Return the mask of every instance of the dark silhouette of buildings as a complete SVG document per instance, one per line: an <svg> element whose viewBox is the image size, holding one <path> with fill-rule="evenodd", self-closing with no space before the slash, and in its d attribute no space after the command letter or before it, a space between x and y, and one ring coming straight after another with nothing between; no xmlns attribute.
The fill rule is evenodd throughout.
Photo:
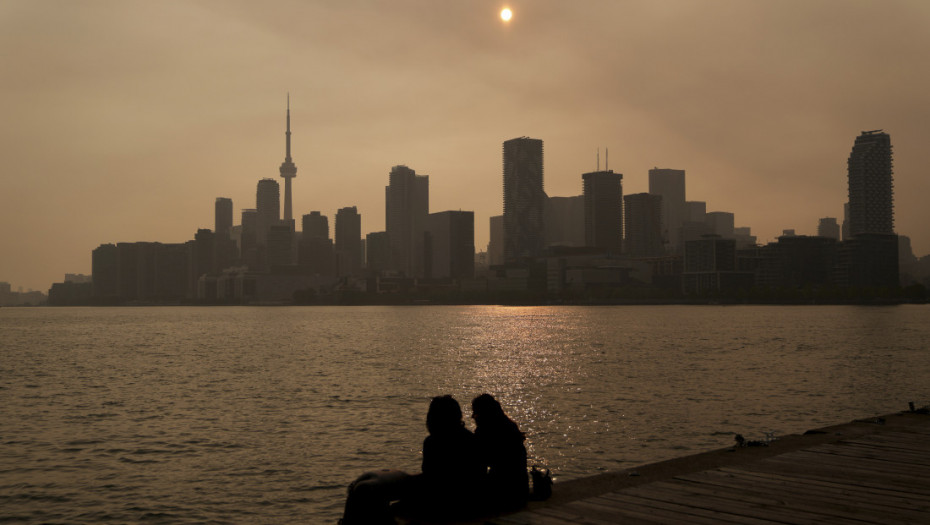
<svg viewBox="0 0 930 525"><path fill-rule="evenodd" d="M503 142L503 195L504 253L505 263L544 255L544 210L546 195L544 191L543 162L543 140L521 137Z"/></svg>
<svg viewBox="0 0 930 525"><path fill-rule="evenodd" d="M284 220L280 212L280 187L276 179L262 178L256 187L256 209L242 209L241 225L234 225L231 199L216 198L214 231L200 228L187 243L127 242L100 245L92 254L93 282L55 284L48 303L64 305L90 301L96 304L137 304L186 302L272 304L356 301L367 292L377 302L469 299L525 302L656 298L664 300L687 296L787 298L791 300L830 297L877 297L898 286L900 261L906 261L916 279L929 273L893 232L891 139L881 131L864 132L857 138L849 158L849 201L844 212L842 243L836 218L820 219L817 236L796 235L789 229L777 242L759 246L748 227L736 228L732 212L706 212L706 203L685 200L685 171L655 168L649 171L649 193L622 196L622 174L607 170L582 174L582 196L548 197L543 190L543 140L522 137L503 142L503 215L491 217L487 264L476 278L473 211L429 212L429 177L402 165L392 167L385 191L386 230L362 236L360 213L354 205L337 210L332 237L327 218L317 210L302 216L302 232L296 232L291 205L291 182L297 173L290 152L290 115L288 99L285 160L279 171L285 180Z"/></svg>
<svg viewBox="0 0 930 525"><path fill-rule="evenodd" d="M416 175L414 170L402 165L392 167L389 177L389 183L385 190L386 231L388 236L391 252L390 269L406 277L424 277L423 238L426 219L429 213L429 175Z"/></svg>
<svg viewBox="0 0 930 525"><path fill-rule="evenodd" d="M595 248L619 256L622 250L623 221L622 210L623 199L622 184L622 174L607 170L582 174L584 203L585 246Z"/></svg>
<svg viewBox="0 0 930 525"><path fill-rule="evenodd" d="M284 201L284 220L292 225L294 220L292 212L292 179L297 175L297 167L293 162L291 156L291 139L290 122L289 95L288 93L287 104L286 129L286 153L284 162L280 165L280 176L285 180Z"/></svg>

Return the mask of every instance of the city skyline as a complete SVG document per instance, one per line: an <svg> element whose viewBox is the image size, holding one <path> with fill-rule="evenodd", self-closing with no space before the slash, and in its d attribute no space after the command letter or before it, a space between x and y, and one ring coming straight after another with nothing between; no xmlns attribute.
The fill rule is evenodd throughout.
<svg viewBox="0 0 930 525"><path fill-rule="evenodd" d="M688 200L707 201L707 211L729 211L765 244L786 229L814 236L820 217L843 217L851 140L865 130L884 129L894 141L895 232L909 236L918 256L930 252L927 213L921 202L930 192L926 173L927 109L922 97L930 83L922 51L930 42L924 30L930 10L923 2L856 3L832 1L753 6L730 2L648 4L593 2L584 10L556 2L511 2L515 18L504 26L497 18L501 2L474 2L441 6L426 12L416 2L359 2L348 5L275 5L266 12L244 3L99 6L84 2L62 5L12 1L0 8L0 39L8 48L24 50L1 67L0 106L7 118L0 153L5 162L0 190L0 278L17 288L45 290L66 273L90 273L90 251L102 243L129 241L181 242L193 238L198 228L213 228L215 198L231 197L236 224L242 209L253 208L256 180L280 177L282 111L291 92L293 154L302 175L293 185L293 217L319 210L332 221L338 209L357 206L363 234L385 230L383 186L392 166L406 164L430 176L430 211L475 210L475 249L484 250L489 238L488 217L502 214L499 144L513 137L530 136L545 140L545 191L550 197L582 194L582 174L595 170L597 149L611 149L611 168L624 175L624 195L647 192L647 172L654 167L686 170Z"/></svg>

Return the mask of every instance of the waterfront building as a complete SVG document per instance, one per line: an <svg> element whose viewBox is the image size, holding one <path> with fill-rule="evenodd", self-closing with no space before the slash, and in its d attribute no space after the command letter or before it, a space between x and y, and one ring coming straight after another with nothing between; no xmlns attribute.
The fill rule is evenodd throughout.
<svg viewBox="0 0 930 525"><path fill-rule="evenodd" d="M892 148L889 135L880 130L862 132L856 139L848 160L848 183L850 235L871 234L894 235L893 211Z"/></svg>
<svg viewBox="0 0 930 525"><path fill-rule="evenodd" d="M116 245L112 244L103 244L92 250L92 272L93 296L96 302L100 303L104 303L114 302L118 296L118 249Z"/></svg>
<svg viewBox="0 0 930 525"><path fill-rule="evenodd" d="M711 232L724 238L734 238L735 234L735 215L730 212L717 211L705 213L705 221L708 225Z"/></svg>
<svg viewBox="0 0 930 525"><path fill-rule="evenodd" d="M521 137L503 142L503 197L504 257L506 263L541 256L544 250L544 209L546 197L544 190L543 165L543 140Z"/></svg>
<svg viewBox="0 0 930 525"><path fill-rule="evenodd" d="M489 266L498 266L504 264L504 228L503 215L489 217L489 241L487 249Z"/></svg>
<svg viewBox="0 0 930 525"><path fill-rule="evenodd" d="M844 212L843 221L841 226L841 230L842 240L850 240L851 236L849 228L850 227L849 216L849 204L847 201L844 205Z"/></svg>
<svg viewBox="0 0 930 525"><path fill-rule="evenodd" d="M278 182L273 179L265 178L258 181L256 193L256 209L258 213L259 225L259 244L264 244L264 240L268 229L272 225L277 224L280 220L280 194Z"/></svg>
<svg viewBox="0 0 930 525"><path fill-rule="evenodd" d="M431 214L427 218L425 251L426 255L426 277L437 278L450 278L458 280L473 279L475 268L474 223L474 211L445 211Z"/></svg>
<svg viewBox="0 0 930 525"><path fill-rule="evenodd" d="M819 220L817 231L817 236L830 238L836 240L840 240L840 226L836 218L832 217L819 218Z"/></svg>
<svg viewBox="0 0 930 525"><path fill-rule="evenodd" d="M367 273L372 276L377 276L389 269L390 261L390 244L388 235L386 231L380 232L371 232L366 235L366 265Z"/></svg>
<svg viewBox="0 0 930 525"><path fill-rule="evenodd" d="M648 193L638 193L624 196L624 221L625 231L624 248L629 256L634 258L661 257L664 253L662 233L662 196Z"/></svg>
<svg viewBox="0 0 930 525"><path fill-rule="evenodd" d="M559 246L580 247L585 246L585 199L583 195L567 197L547 197L544 211L545 241L546 247Z"/></svg>
<svg viewBox="0 0 930 525"><path fill-rule="evenodd" d="M736 240L737 250L746 249L756 245L757 244L757 240L756 236L752 235L751 228L749 227L734 227L734 237Z"/></svg>
<svg viewBox="0 0 930 525"><path fill-rule="evenodd" d="M258 210L254 209L243 209L241 213L241 225L239 239L239 245L240 261L254 271L260 270L263 265L263 248L259 244L259 240L260 220Z"/></svg>
<svg viewBox="0 0 930 525"><path fill-rule="evenodd" d="M898 236L883 234L863 234L856 235L851 239L840 243L837 256L837 264L833 277L834 285L859 288L893 288L899 286L900 274Z"/></svg>
<svg viewBox="0 0 930 525"><path fill-rule="evenodd" d="M775 249L777 259L778 281L779 286L795 288L808 287L820 287L830 284L831 271L835 264L837 245L836 239L823 236L811 236L795 235L779 237Z"/></svg>
<svg viewBox="0 0 930 525"><path fill-rule="evenodd" d="M266 248L268 268L273 270L286 266L290 266L294 264L296 259L293 248L294 242L294 233L290 225L284 221L270 226L268 231Z"/></svg>
<svg viewBox="0 0 930 525"><path fill-rule="evenodd" d="M622 174L609 170L586 173L582 175L583 183L585 238L585 245L612 254L619 256L622 249L623 223L622 208L623 201L622 182Z"/></svg>
<svg viewBox="0 0 930 525"><path fill-rule="evenodd" d="M191 248L190 277L188 289L188 298L197 298L197 292L198 282L201 276L213 273L217 273L218 269L215 266L214 251L214 235L212 231L208 229L198 229L195 235Z"/></svg>
<svg viewBox="0 0 930 525"><path fill-rule="evenodd" d="M686 201L685 206L686 213L685 214L685 222L704 222L706 213L706 202L702 201Z"/></svg>
<svg viewBox="0 0 930 525"><path fill-rule="evenodd" d="M856 139L848 160L848 218L850 238L845 240L838 257L840 281L856 287L897 287L899 280L898 239L894 232L893 199L893 172L892 147L889 135L880 130L862 132Z"/></svg>
<svg viewBox="0 0 930 525"><path fill-rule="evenodd" d="M226 239L230 238L230 231L233 225L233 201L229 198L217 197L215 203L215 226L214 231L218 238Z"/></svg>
<svg viewBox="0 0 930 525"><path fill-rule="evenodd" d="M362 263L361 244L361 217L357 212L357 208L353 206L339 209L335 217L335 242L336 264L336 274L341 277L359 275Z"/></svg>
<svg viewBox="0 0 930 525"><path fill-rule="evenodd" d="M386 227L391 249L391 269L407 277L423 277L423 235L426 219L429 212L429 175L417 175L415 171L402 164L392 167L389 177L389 185L385 188L386 202Z"/></svg>
<svg viewBox="0 0 930 525"><path fill-rule="evenodd" d="M329 238L329 233L328 220L327 216L322 216L320 211L313 211L302 216L302 238Z"/></svg>
<svg viewBox="0 0 930 525"><path fill-rule="evenodd" d="M649 194L661 195L663 209L662 213L663 227L663 236L670 251L679 253L681 246L680 228L685 221L686 213L685 170L652 168L648 171Z"/></svg>
<svg viewBox="0 0 930 525"><path fill-rule="evenodd" d="M682 289L685 294L720 293L731 293L741 289L748 290L753 286L753 273L748 271L740 271L737 262L736 239L725 239L715 235L708 235L701 239L685 241L684 266L682 277Z"/></svg>

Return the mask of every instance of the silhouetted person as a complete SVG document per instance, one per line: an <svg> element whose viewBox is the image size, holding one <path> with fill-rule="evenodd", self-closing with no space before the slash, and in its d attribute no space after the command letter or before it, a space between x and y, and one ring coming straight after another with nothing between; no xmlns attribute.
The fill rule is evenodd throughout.
<svg viewBox="0 0 930 525"><path fill-rule="evenodd" d="M485 486L485 498L491 510L507 510L522 507L528 499L529 485L527 470L527 453L524 445L525 435L519 428L504 412L499 402L490 394L482 394L472 401L473 418L476 424L475 435L478 441L482 465L487 471Z"/></svg>
<svg viewBox="0 0 930 525"><path fill-rule="evenodd" d="M410 494L401 504L402 511L425 517L465 517L476 510L472 504L479 495L482 485L484 470L480 461L478 443L474 434L465 428L460 405L451 395L433 397L428 411L426 423L429 434L424 440L423 447L422 474L412 478Z"/></svg>
<svg viewBox="0 0 930 525"><path fill-rule="evenodd" d="M481 487L484 470L479 460L478 445L475 435L465 428L459 403L449 395L433 397L428 410L426 423L429 434L423 442L422 474L411 476L401 471L387 470L365 473L350 485L342 525L395 523L390 506L391 501L401 500L400 508L402 513L434 517L467 515L472 509L463 506L463 502L474 501Z"/></svg>

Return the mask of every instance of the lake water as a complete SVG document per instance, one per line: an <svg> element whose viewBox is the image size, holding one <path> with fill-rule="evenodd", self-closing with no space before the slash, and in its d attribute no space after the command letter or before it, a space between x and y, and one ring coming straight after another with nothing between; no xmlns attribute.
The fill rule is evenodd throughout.
<svg viewBox="0 0 930 525"><path fill-rule="evenodd" d="M558 479L568 479L732 445L734 432L758 440L767 431L783 434L907 409L907 402L930 403L930 307L782 306L637 306L573 307L423 306L418 307L0 308L0 521L31 523L60 522L243 523L332 522L340 515L347 483L366 470L387 467L418 471L427 404L433 395L450 393L466 405L481 392L494 393L527 434L531 461L552 468Z"/></svg>

